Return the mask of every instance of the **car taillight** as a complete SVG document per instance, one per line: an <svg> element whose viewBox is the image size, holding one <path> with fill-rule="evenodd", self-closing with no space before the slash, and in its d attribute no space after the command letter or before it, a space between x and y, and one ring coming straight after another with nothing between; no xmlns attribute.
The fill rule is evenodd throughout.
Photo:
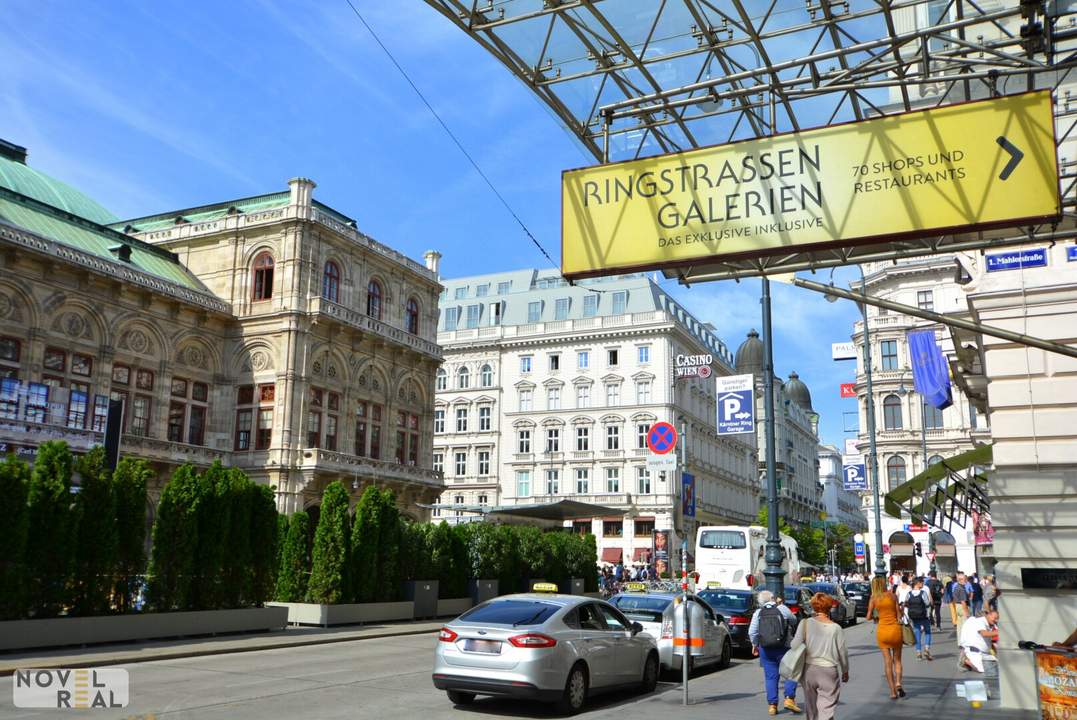
<svg viewBox="0 0 1077 720"><path fill-rule="evenodd" d="M458 638L458 634L444 626L439 633L439 641L444 642L454 642Z"/></svg>
<svg viewBox="0 0 1077 720"><path fill-rule="evenodd" d="M793 604L787 606L790 611L795 615L799 613L799 605Z"/></svg>
<svg viewBox="0 0 1077 720"><path fill-rule="evenodd" d="M661 639L671 639L673 636L673 623L671 620L663 621L661 632Z"/></svg>
<svg viewBox="0 0 1077 720"><path fill-rule="evenodd" d="M747 583L749 588L751 588L755 585L755 580L753 575L748 575L747 578Z"/></svg>
<svg viewBox="0 0 1077 720"><path fill-rule="evenodd" d="M742 616L730 616L728 619L728 623L731 625L750 625L750 619L746 617Z"/></svg>
<svg viewBox="0 0 1077 720"><path fill-rule="evenodd" d="M511 637L508 640L513 646L521 648L547 648L555 646L557 642L554 638L538 633L528 633Z"/></svg>

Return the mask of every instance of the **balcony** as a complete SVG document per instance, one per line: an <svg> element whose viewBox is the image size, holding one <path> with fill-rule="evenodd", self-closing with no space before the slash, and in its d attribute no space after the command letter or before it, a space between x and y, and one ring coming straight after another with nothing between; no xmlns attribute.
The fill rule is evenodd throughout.
<svg viewBox="0 0 1077 720"><path fill-rule="evenodd" d="M442 475L434 470L411 465L402 465L398 463L358 456L316 448L302 449L298 469L336 473L345 476L373 477L380 479L419 484L440 489L444 487Z"/></svg>
<svg viewBox="0 0 1077 720"><path fill-rule="evenodd" d="M436 344L368 316L362 313L321 297L316 297L309 300L309 314L315 317L316 321L325 318L335 321L350 328L375 335L387 341L407 347L418 353L439 361L442 359L441 347Z"/></svg>
<svg viewBox="0 0 1077 720"><path fill-rule="evenodd" d="M570 453L570 459L573 461L589 461L593 460L594 455L594 451L574 451Z"/></svg>
<svg viewBox="0 0 1077 720"><path fill-rule="evenodd" d="M175 442L153 438L123 434L121 442L120 451L121 455L130 454L144 459L177 464L190 463L201 466L207 466L218 460L227 465L232 455L231 451L215 449L208 447Z"/></svg>

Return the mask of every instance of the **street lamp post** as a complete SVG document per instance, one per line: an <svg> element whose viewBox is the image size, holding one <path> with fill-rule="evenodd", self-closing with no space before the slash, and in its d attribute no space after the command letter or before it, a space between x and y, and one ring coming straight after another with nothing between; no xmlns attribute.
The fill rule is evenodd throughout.
<svg viewBox="0 0 1077 720"><path fill-rule="evenodd" d="M768 523L764 557L766 565L763 572L767 589L779 597L784 597L784 573L781 566L782 556L779 534L779 506L775 465L775 424L773 390L773 339L771 323L771 300L769 279L764 276L762 280L762 295L764 358L763 374L764 378L765 456L767 483L767 506Z"/></svg>
<svg viewBox="0 0 1077 720"><path fill-rule="evenodd" d="M921 413L921 436L922 466L921 471L926 471L929 466L928 459L928 453L926 433L926 402L923 396L920 397ZM929 533L929 559L931 572L937 572L937 565L935 559L935 540L934 535ZM901 385L897 392L903 396L909 392L904 385L904 378L902 378Z"/></svg>

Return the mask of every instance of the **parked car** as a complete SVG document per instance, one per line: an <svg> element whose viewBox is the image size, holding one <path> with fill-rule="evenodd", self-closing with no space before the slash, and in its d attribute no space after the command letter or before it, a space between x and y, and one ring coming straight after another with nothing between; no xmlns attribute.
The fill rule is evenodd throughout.
<svg viewBox="0 0 1077 720"><path fill-rule="evenodd" d="M856 602L848 597L840 584L836 583L810 583L805 586L813 593L821 592L829 595L837 599L837 605L831 609L830 616L833 621L842 626L848 626L857 624L857 613Z"/></svg>
<svg viewBox="0 0 1077 720"><path fill-rule="evenodd" d="M609 602L623 612L630 620L639 622L647 633L656 638L662 671L679 671L681 667L681 656L674 653L674 638L683 637L683 613L680 594L676 592L648 592L640 585L629 583L626 587L630 590L610 598ZM696 595L689 593L689 602L699 608L699 616L703 619L692 622L702 622L702 632L698 634L696 626L690 628L692 637L702 637L703 646L691 646L690 672L702 666L715 666L723 668L730 664L733 648L730 630L724 619Z"/></svg>
<svg viewBox="0 0 1077 720"><path fill-rule="evenodd" d="M813 612L810 604L810 600L814 592L806 586L800 585L786 585L784 603L793 613L797 617L798 621L812 616Z"/></svg>
<svg viewBox="0 0 1077 720"><path fill-rule="evenodd" d="M719 616L723 618L728 626L733 649L740 652L750 652L752 647L748 632L753 614L760 607L757 593L751 590L733 589L706 589L697 593Z"/></svg>
<svg viewBox="0 0 1077 720"><path fill-rule="evenodd" d="M869 603L871 594L870 584L866 582L850 582L844 584L843 587L848 597L856 603L856 617L866 617L867 607Z"/></svg>
<svg viewBox="0 0 1077 720"><path fill-rule="evenodd" d="M648 693L656 689L660 668L657 641L610 603L588 597L557 594L555 586L535 586L538 592L497 597L473 608L441 628L434 655L433 685L446 692L453 704L464 705L473 702L477 695L505 696L557 703L560 712L573 715L581 710L590 694L632 687Z"/></svg>

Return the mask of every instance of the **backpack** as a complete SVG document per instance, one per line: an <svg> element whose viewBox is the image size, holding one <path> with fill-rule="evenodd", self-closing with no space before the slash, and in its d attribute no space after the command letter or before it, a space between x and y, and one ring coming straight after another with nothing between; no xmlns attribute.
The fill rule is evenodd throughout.
<svg viewBox="0 0 1077 720"><path fill-rule="evenodd" d="M766 648L784 647L786 643L787 627L785 618L775 604L763 608L759 611L758 624L758 630L759 646Z"/></svg>
<svg viewBox="0 0 1077 720"><path fill-rule="evenodd" d="M906 606L908 613L910 619L925 619L928 615L928 608L922 591L918 592L914 591L909 593L906 600Z"/></svg>

